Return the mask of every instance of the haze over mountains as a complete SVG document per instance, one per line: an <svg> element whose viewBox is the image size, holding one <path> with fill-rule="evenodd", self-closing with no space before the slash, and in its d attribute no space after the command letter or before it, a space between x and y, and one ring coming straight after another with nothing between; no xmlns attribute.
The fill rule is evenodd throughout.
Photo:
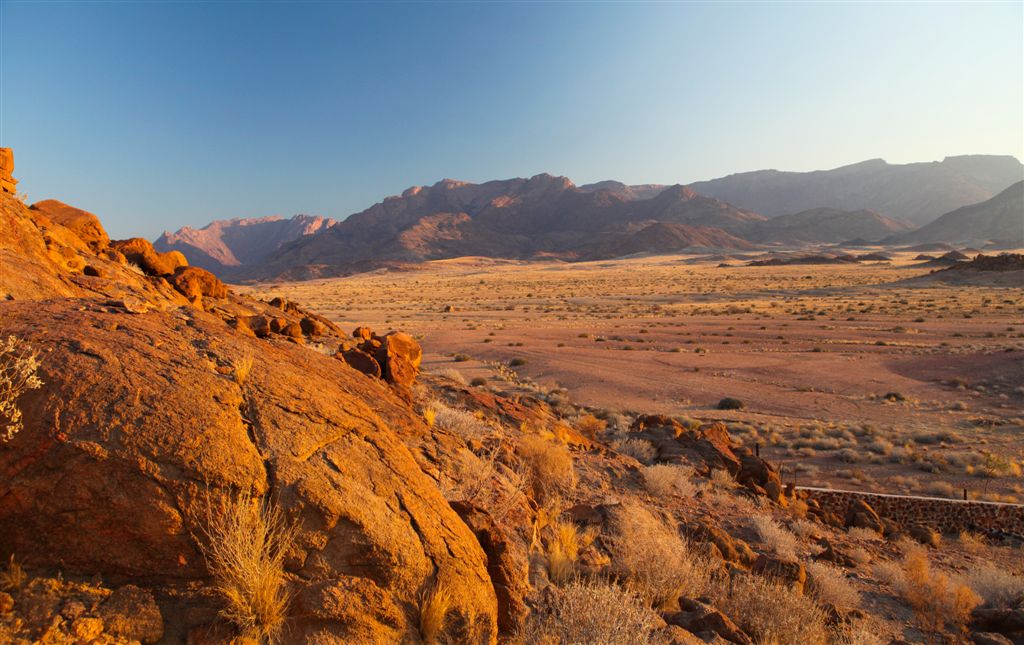
<svg viewBox="0 0 1024 645"><path fill-rule="evenodd" d="M334 225L336 220L323 217L299 214L287 219L275 216L255 218L239 218L215 221L200 229L185 227L173 233L165 231L153 244L160 253L175 250L185 254L193 264L216 273L223 273L231 267L259 264L284 244L303 236L315 234Z"/></svg>
<svg viewBox="0 0 1024 645"><path fill-rule="evenodd" d="M292 218L236 219L164 234L155 244L160 251L179 250L216 273L238 279L279 277L302 278L344 274L384 266L463 256L512 258L555 257L570 260L602 259L638 253L660 253L702 249L747 250L760 245L836 244L853 240L895 243L926 241L1006 242L1018 239L1024 230L1024 216L1018 190L996 195L1024 176L1024 167L1014 157L966 156L947 158L941 162L896 165L874 160L832 170L803 173L764 171L739 174L688 186L630 185L611 180L576 187L569 179L546 174L477 184L446 179L429 186L414 186L340 222L303 215ZM941 215L939 221L916 232L910 222L929 222Z"/></svg>
<svg viewBox="0 0 1024 645"><path fill-rule="evenodd" d="M1013 156L979 155L946 157L943 161L892 165L879 158L830 170L809 172L785 172L773 170L740 173L717 179L689 184L694 191L770 216L787 214L823 207L851 210L868 209L921 226L954 209L986 200L1024 177L1024 166Z"/></svg>

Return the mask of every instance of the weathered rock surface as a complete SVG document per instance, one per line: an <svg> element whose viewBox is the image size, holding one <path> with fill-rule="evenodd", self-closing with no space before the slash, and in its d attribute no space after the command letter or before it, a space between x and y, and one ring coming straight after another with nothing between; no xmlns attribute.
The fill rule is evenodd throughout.
<svg viewBox="0 0 1024 645"><path fill-rule="evenodd" d="M397 607L397 620L391 611L352 614L339 599L337 612L295 618L295 628L305 633L383 643L407 638L414 631L417 594L436 577L454 592L453 613L482 619L487 642L495 632L496 601L482 548L390 428L400 426L404 432L428 432L423 424L390 390L324 355L287 343L271 343L231 331L220 318L195 309L129 315L113 313L94 300L65 301L4 304L5 326L41 351L43 388L24 397L25 428L0 450L0 543L30 566L47 566L58 558L65 572L166 583L203 578L206 572L194 539L207 493L216 496L230 489L278 500L288 518L300 523L300 539L288 562L297 593L344 594L346 589L358 589L358 600ZM216 368L251 356L252 371L242 386Z"/></svg>
<svg viewBox="0 0 1024 645"><path fill-rule="evenodd" d="M95 252L102 251L109 246L110 240L96 215L56 200L45 200L33 204L30 208L44 216L54 223L61 225L73 232Z"/></svg>

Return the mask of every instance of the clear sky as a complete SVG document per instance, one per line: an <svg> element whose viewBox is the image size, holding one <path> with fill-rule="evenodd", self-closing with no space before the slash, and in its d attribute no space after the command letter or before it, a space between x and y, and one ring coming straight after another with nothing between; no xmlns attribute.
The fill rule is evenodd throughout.
<svg viewBox="0 0 1024 645"><path fill-rule="evenodd" d="M19 185L32 201L54 197L98 213L113 237L144 236L222 218L305 212L342 218L404 188L448 177L476 181L551 172L583 183L611 178L633 183L683 183L755 169L813 170L880 157L892 162L927 161L967 152L1024 156L1024 3L489 3L27 2L0 0L0 145L14 147Z"/></svg>

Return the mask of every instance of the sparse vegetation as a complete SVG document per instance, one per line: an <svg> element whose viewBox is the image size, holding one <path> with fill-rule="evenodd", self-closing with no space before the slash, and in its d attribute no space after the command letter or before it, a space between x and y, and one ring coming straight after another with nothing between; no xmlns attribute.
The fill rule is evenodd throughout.
<svg viewBox="0 0 1024 645"><path fill-rule="evenodd" d="M439 643L442 636L452 603L452 595L448 587L435 580L434 582L426 587L421 595L419 603L419 615L418 628L423 642L429 645Z"/></svg>
<svg viewBox="0 0 1024 645"><path fill-rule="evenodd" d="M21 589L24 585L28 578L27 574L19 563L15 561L15 556L12 554L9 559L6 569L0 572L0 589L8 591Z"/></svg>
<svg viewBox="0 0 1024 645"><path fill-rule="evenodd" d="M239 359L234 363L233 378L237 384L242 385L246 382L252 370L253 364L253 357L250 355L245 355Z"/></svg>
<svg viewBox="0 0 1024 645"><path fill-rule="evenodd" d="M792 560L796 560L796 553L797 541L794 534L767 515L756 515L751 520L763 543L778 556Z"/></svg>
<svg viewBox="0 0 1024 645"><path fill-rule="evenodd" d="M811 599L765 578L749 574L738 574L733 576L732 585L722 585L716 588L714 598L717 606L730 617L758 643L824 644L829 642L830 633L826 625L826 615Z"/></svg>
<svg viewBox="0 0 1024 645"><path fill-rule="evenodd" d="M611 447L616 451L634 458L642 463L651 463L655 458L657 453L653 445L648 441L636 438L629 438L622 440L614 441Z"/></svg>
<svg viewBox="0 0 1024 645"><path fill-rule="evenodd" d="M576 478L572 457L567 447L544 438L538 435L528 435L521 440L517 448L518 453L522 459L531 484L534 497L542 503L554 497L570 491L576 485Z"/></svg>
<svg viewBox="0 0 1024 645"><path fill-rule="evenodd" d="M23 428L22 412L18 404L19 397L27 391L41 387L43 381L36 375L40 364L37 353L25 342L10 334L6 339L0 341L0 443L7 442Z"/></svg>
<svg viewBox="0 0 1024 645"><path fill-rule="evenodd" d="M226 495L216 504L208 496L206 517L200 519L203 534L197 539L213 581L213 589L223 604L221 615L236 626L243 636L261 641L277 642L281 635L290 602L284 560L294 540L295 530L285 519L278 508L268 501L247 498L240 495Z"/></svg>
<svg viewBox="0 0 1024 645"><path fill-rule="evenodd" d="M727 397L722 399L718 402L717 407L720 410L740 410L744 409L745 405L741 400L731 397Z"/></svg>
<svg viewBox="0 0 1024 645"><path fill-rule="evenodd" d="M693 468L674 464L661 464L645 467L642 471L645 486L650 493L657 497L672 495L692 496L697 490L691 479L693 472Z"/></svg>
<svg viewBox="0 0 1024 645"><path fill-rule="evenodd" d="M548 604L539 611L532 613L522 631L517 635L516 642L522 645L544 644L563 645L649 645L651 641L650 631L657 625L658 617L633 594L615 585L597 581L576 581L556 590Z"/></svg>

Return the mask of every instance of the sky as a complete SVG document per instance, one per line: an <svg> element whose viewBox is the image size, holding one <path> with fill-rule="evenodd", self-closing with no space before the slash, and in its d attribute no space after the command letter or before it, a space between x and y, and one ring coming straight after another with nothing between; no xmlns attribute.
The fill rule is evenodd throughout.
<svg viewBox="0 0 1024 645"><path fill-rule="evenodd" d="M53 197L99 214L112 237L145 236L225 218L306 213L342 218L407 188L448 178L481 181L550 172L581 184L610 178L632 183L686 183L764 167L800 171L831 168L877 157L895 163L938 160L956 154L1024 154L1024 2L717 3L529 2L516 3L42 2L0 0L0 145L14 148L18 186L30 202Z"/></svg>

